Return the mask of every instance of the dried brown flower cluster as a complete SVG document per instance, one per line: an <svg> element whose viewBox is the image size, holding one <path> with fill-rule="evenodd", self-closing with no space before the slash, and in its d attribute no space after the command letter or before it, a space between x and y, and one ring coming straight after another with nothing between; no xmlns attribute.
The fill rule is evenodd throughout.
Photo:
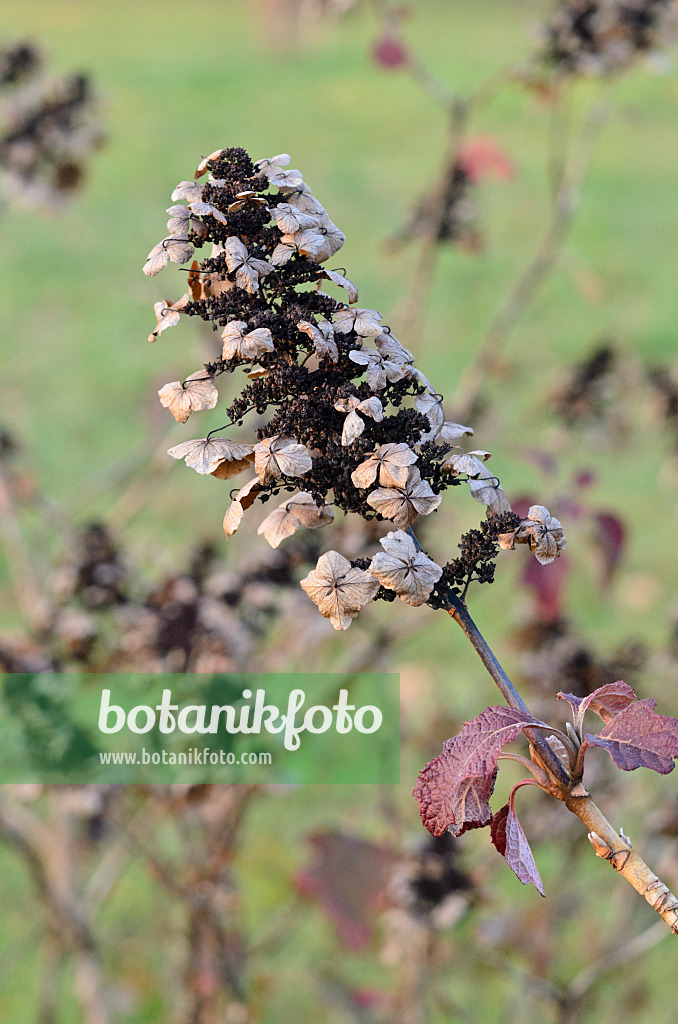
<svg viewBox="0 0 678 1024"><path fill-rule="evenodd" d="M0 190L8 202L49 208L54 207L80 186L84 173L84 164L91 151L103 142L103 134L96 121L95 100L89 79L81 73L57 80L44 75L42 55L32 44L20 43L0 51L0 93L3 99L2 116L0 120Z"/></svg>
<svg viewBox="0 0 678 1024"><path fill-rule="evenodd" d="M545 47L543 56L547 64L563 74L594 74L618 72L628 67L639 54L657 52L664 46L675 41L678 24L678 7L673 0L561 0L544 29Z"/></svg>
<svg viewBox="0 0 678 1024"><path fill-rule="evenodd" d="M235 494L224 516L224 532L231 537L252 505L289 492L258 528L273 547L302 527L313 530L332 522L336 510L390 521L396 529L381 540L383 552L353 565L337 551L327 551L301 585L336 629L346 629L362 607L378 597L420 605L455 581L423 552L407 531L419 516L428 516L440 506L442 490L464 482L491 517L510 513L510 505L497 479L484 465L490 453L460 447L472 428L446 420L440 395L376 310L357 307L358 291L342 269L325 268L346 240L285 153L254 163L243 149L217 150L198 164L194 180L181 182L173 192L167 235L150 252L143 272L153 277L170 262L190 265L189 290L177 302L156 302L156 325L149 342L186 316L198 316L210 323L220 339L212 361L182 381L173 381L159 390L160 401L181 424L195 412L214 409L220 397L215 381L222 375L244 370L246 380L238 397L224 410L225 426L171 448L169 454L201 474L227 480L249 469L255 472ZM542 562L554 559L565 545L563 535L544 522L545 535L536 539L537 523L508 522L517 542L527 540ZM252 412L269 419L245 439L226 436ZM345 302L320 289L328 283L345 291ZM193 253L208 244L210 253L199 262Z"/></svg>
<svg viewBox="0 0 678 1024"><path fill-rule="evenodd" d="M298 576L316 561L320 549L311 533L275 551L263 547L254 553L243 553L236 565L218 558L212 548L197 547L187 564L161 574L153 573L128 549L123 548L103 524L91 524L83 530L72 529L76 542L45 579L46 615L38 634L6 630L0 634L0 670L10 672L76 671L223 672L265 670L274 654L268 640L272 631L277 630L276 658L283 648L292 661L301 647L312 650L316 641L316 617L298 586ZM367 541L355 529L342 541L358 554L366 549Z"/></svg>

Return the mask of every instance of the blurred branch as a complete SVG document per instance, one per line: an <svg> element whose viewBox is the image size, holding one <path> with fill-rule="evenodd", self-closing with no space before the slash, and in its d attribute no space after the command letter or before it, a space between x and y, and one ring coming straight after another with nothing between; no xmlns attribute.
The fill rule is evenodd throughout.
<svg viewBox="0 0 678 1024"><path fill-rule="evenodd" d="M552 178L551 187L554 192L551 215L545 232L531 261L498 310L472 361L461 375L452 403L461 419L471 414L486 380L496 372L499 352L556 264L571 227L579 205L580 193L592 162L596 143L609 116L608 106L595 100L591 105L569 160L554 156L550 168ZM553 178L554 174L561 177L556 189Z"/></svg>
<svg viewBox="0 0 678 1024"><path fill-rule="evenodd" d="M6 840L18 851L32 875L39 897L47 912L55 939L63 949L70 947L73 953L75 976L75 992L82 1006L86 1024L108 1024L109 1016L103 993L104 989L98 947L85 906L75 893L71 877L73 865L68 824L65 816L61 816L51 827L44 824L26 808L11 804L4 797L0 797L0 830ZM40 1012L52 1012L43 992L40 999Z"/></svg>
<svg viewBox="0 0 678 1024"><path fill-rule="evenodd" d="M48 615L47 604L38 586L32 563L15 512L11 484L3 470L0 467L0 530L17 604L30 628L39 632L45 626Z"/></svg>

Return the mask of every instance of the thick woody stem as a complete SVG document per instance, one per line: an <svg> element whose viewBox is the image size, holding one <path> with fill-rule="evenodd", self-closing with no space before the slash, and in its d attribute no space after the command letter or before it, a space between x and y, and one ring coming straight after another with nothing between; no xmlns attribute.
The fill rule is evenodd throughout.
<svg viewBox="0 0 678 1024"><path fill-rule="evenodd" d="M614 829L590 797L576 797L570 796L565 802L569 810L580 818L589 831L589 838L597 854L608 861L659 914L675 934L678 934L678 900L668 888L651 870L639 855Z"/></svg>
<svg viewBox="0 0 678 1024"><path fill-rule="evenodd" d="M450 594L450 607L447 612L461 627L509 706L529 714L529 710L472 619L465 604L454 595ZM571 782L569 774L558 756L538 730L525 728L525 733L539 762L551 777L562 787L569 789Z"/></svg>

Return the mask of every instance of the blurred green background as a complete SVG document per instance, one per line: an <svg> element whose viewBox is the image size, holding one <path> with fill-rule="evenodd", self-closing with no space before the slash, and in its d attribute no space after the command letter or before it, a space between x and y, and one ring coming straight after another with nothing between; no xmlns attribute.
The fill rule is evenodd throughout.
<svg viewBox="0 0 678 1024"><path fill-rule="evenodd" d="M147 253L164 234L171 190L191 175L200 157L221 146L245 146L255 159L286 151L348 239L337 262L360 287L360 305L380 310L442 393L451 395L504 297L531 258L549 217L547 165L550 107L516 82L500 89L474 119L470 135L491 135L516 166L513 181L484 181L477 194L486 248L475 256L451 247L441 253L423 332L414 338L399 333L400 302L416 265L416 245L394 254L386 246L439 171L446 127L443 112L405 73L377 67L369 54L380 28L371 5L360 5L343 18L297 20L271 0L203 0L199 3L4 0L1 32L7 41L29 37L45 49L54 74L82 70L91 74L100 97L108 143L92 159L86 190L55 215L8 207L2 210L1 304L4 339L2 420L21 441L26 467L50 498L55 531L27 512L25 527L38 563L48 567L59 547L60 515L82 522L113 513L133 482L141 495L138 512L125 517L124 540L157 573L177 563L200 540L220 539L228 487L151 458L192 435L158 406L156 389L197 369L204 357L200 327L186 321L149 347L154 301L183 293L185 275L172 265L154 280L140 273ZM609 83L581 82L573 97L574 121L597 94L610 106L564 256L517 325L502 353L502 373L486 387L487 409L473 442L493 452L492 466L510 497L527 493L562 518L570 543L569 614L586 637L608 646L639 636L650 650L667 647L678 590L674 527L678 474L669 439L640 394L622 410L628 420L622 446L595 429L562 430L549 408L567 367L585 356L600 337L611 338L628 359L667 365L676 359L678 75L641 66ZM523 63L534 49L533 28L552 8L545 0L419 0L405 24L407 40L436 75L463 95L500 68ZM412 732L436 708L444 722L468 718L497 697L447 617L388 606L371 611L376 625L392 614L421 617L395 654L393 667L416 695ZM348 823L369 828L372 801L337 791L314 800L295 794L273 816L255 820L246 843L247 912L256 932L269 910L283 900L288 876L260 837L276 834L285 862L299 862L304 829ZM601 596L586 526L560 514L558 500L569 501L572 473L592 469L597 479L584 500L619 515L628 527L628 544L612 587ZM511 671L517 660L509 638L531 600L516 588L517 565L504 555L495 585L471 596L471 609ZM478 522L481 508L454 489L430 528L428 550L439 562L454 557L459 532ZM18 969L9 951L23 923L13 909L2 926L6 968L0 962L0 999L21 1021L21 999L37 968L28 959ZM138 902L148 936L160 920L144 882L133 876L111 912L111 939L122 941L126 910ZM643 963L658 992L651 1018L659 1024L675 1019L666 1002L672 962L666 942ZM654 659L641 694L661 697L661 711L678 714L675 663ZM275 968L290 971L328 938L308 925ZM476 1019L493 1021L514 981L498 968ZM545 844L539 858L546 883L567 873L567 853ZM533 900L507 872L491 894L501 902ZM629 780L629 820L642 830L646 793L636 780ZM407 781L439 747L439 735L425 751L405 752L402 778ZM567 977L581 940L570 923L559 970ZM534 448L556 456L557 468L546 479L526 453ZM0 623L12 626L19 620L10 589L0 595ZM162 1020L150 994L134 1021ZM229 542L235 560L251 541L245 529ZM350 640L350 633L328 639L328 661ZM418 828L406 781L397 798ZM603 909L624 883L605 878ZM582 869L598 887L601 868L591 857ZM7 862L6 890L25 883ZM472 996L473 981L460 980L460 1004ZM488 837L473 835L466 848L474 852ZM662 781L662 799L673 793L673 777ZM218 410L202 424L219 425Z"/></svg>

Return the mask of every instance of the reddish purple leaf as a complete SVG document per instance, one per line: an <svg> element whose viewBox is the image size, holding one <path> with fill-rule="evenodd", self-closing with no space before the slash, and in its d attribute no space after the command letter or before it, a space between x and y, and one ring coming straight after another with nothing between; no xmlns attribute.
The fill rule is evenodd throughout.
<svg viewBox="0 0 678 1024"><path fill-rule="evenodd" d="M575 486L581 489L585 489L593 485L597 482L597 475L595 471L591 469L585 469L577 472L574 477L574 482Z"/></svg>
<svg viewBox="0 0 678 1024"><path fill-rule="evenodd" d="M653 698L634 702L621 712L597 735L587 734L585 738L589 745L601 747L608 751L616 765L624 770L633 770L639 767L647 767L666 775L674 769L674 758L678 758L678 719L655 714L653 708L657 704Z"/></svg>
<svg viewBox="0 0 678 1024"><path fill-rule="evenodd" d="M620 560L625 545L626 535L625 527L619 518L609 513L596 513L594 517L595 533L595 538L602 555L603 563L604 584L609 585Z"/></svg>
<svg viewBox="0 0 678 1024"><path fill-rule="evenodd" d="M570 565L566 556L557 558L549 565L540 565L535 558L531 558L526 562L522 575L522 580L525 586L533 591L536 601L536 616L540 622L556 622L562 617L564 600L565 584L569 575Z"/></svg>
<svg viewBox="0 0 678 1024"><path fill-rule="evenodd" d="M517 783L511 791L508 804L492 817L491 826L491 839L499 853L504 856L508 865L523 884L533 884L543 897L545 895L543 885L528 841L522 829L514 809L515 792L521 786L532 782Z"/></svg>
<svg viewBox="0 0 678 1024"><path fill-rule="evenodd" d="M442 752L421 771L413 794L418 801L423 824L436 837L448 830L457 837L468 829L484 827L492 818L489 800L494 788L497 771L497 759L502 747L513 740L525 726L544 725L528 713L504 706L494 706L486 709L476 718L465 723L457 736L446 741Z"/></svg>
<svg viewBox="0 0 678 1024"><path fill-rule="evenodd" d="M558 692L557 697L568 701L573 709L576 722L580 725L586 709L594 712L608 725L616 715L623 711L637 699L634 691L631 686L620 680L598 688L586 697L582 698L572 694Z"/></svg>

